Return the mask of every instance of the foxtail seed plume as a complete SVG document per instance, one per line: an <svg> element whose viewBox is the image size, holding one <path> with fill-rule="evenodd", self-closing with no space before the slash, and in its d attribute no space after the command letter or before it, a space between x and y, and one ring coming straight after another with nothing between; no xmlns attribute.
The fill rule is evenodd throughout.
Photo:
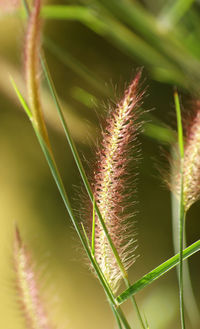
<svg viewBox="0 0 200 329"><path fill-rule="evenodd" d="M29 103L29 105L32 112L34 124L35 124L40 134L43 138L46 143L49 144L48 133L45 125L44 120L40 99L39 90L39 72L40 64L39 66L40 56L40 29L41 24L39 14L40 16L41 0L34 0L33 8L30 14L29 19L27 33L25 43L25 67L26 81Z"/></svg>
<svg viewBox="0 0 200 329"><path fill-rule="evenodd" d="M50 324L45 312L44 308L39 296L39 292L35 273L33 269L32 261L30 255L22 241L19 232L17 228L15 233L14 256L14 264L16 280L16 285L17 289L18 299L21 305L21 308L27 324L27 328L32 329L54 329Z"/></svg>
<svg viewBox="0 0 200 329"><path fill-rule="evenodd" d="M114 110L110 110L110 114L106 121L106 126L102 134L101 143L101 147L97 152L97 168L94 174L92 185L94 196L109 233L122 261L125 269L128 269L133 263L135 259L133 245L135 241L133 231L133 214L129 212L130 205L128 187L130 188L130 178L128 174L130 161L138 158L137 141L138 131L141 125L138 121L139 114L138 110L144 91L139 92L139 84L141 77L141 71L140 69L125 92L123 99L119 102ZM111 249L101 225L97 216L95 217L95 257L105 277L114 291L118 289L118 283L121 277L121 272ZM135 194L135 189L132 189L131 193Z"/></svg>
<svg viewBox="0 0 200 329"><path fill-rule="evenodd" d="M184 206L186 211L190 208L192 204L196 202L200 197L200 101L195 101L193 104L193 109L194 115L186 120L185 121L185 133L184 156L183 175L184 179L183 186L183 192ZM180 172L179 174L180 163L177 163L177 160L173 160L172 163L174 169L174 173L172 179L172 189L178 196L180 192Z"/></svg>

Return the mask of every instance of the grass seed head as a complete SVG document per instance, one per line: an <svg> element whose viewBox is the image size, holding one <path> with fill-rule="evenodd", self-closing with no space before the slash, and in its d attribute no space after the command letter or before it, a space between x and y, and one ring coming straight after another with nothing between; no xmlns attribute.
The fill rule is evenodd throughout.
<svg viewBox="0 0 200 329"><path fill-rule="evenodd" d="M190 208L192 204L196 202L200 197L200 101L195 101L193 104L193 115L185 121L185 137L184 154L183 175L184 179L183 184L183 190L184 206L186 211ZM178 158L171 162L173 166L172 189L178 196L180 193L180 159Z"/></svg>
<svg viewBox="0 0 200 329"><path fill-rule="evenodd" d="M134 145L137 145L137 137L139 128L142 124L138 122L139 113L138 109L141 102L144 91L139 91L139 84L141 77L141 69L126 90L122 99L117 105L115 109L111 110L107 119L105 128L102 132L100 147L97 152L97 165L92 182L94 196L109 233L126 270L132 265L135 259L134 254L134 244L135 240L133 232L133 215L129 210L130 207L128 187L130 186L129 167L130 161L134 158L138 158L138 152ZM95 256L100 266L103 273L113 290L116 291L118 287L118 283L121 277L121 273L98 218L96 215L95 222ZM131 189L131 194L135 193L135 189Z"/></svg>
<svg viewBox="0 0 200 329"><path fill-rule="evenodd" d="M36 278L36 275L33 268L34 267L32 261L30 254L27 250L21 239L18 229L16 227L14 246L14 265L15 271L17 292L18 298L28 329L53 329L49 322L41 300L39 295L39 289Z"/></svg>

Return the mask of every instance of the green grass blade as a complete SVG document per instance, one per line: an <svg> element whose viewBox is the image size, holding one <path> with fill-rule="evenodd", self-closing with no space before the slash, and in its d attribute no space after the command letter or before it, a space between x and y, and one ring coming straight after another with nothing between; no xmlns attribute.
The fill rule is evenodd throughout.
<svg viewBox="0 0 200 329"><path fill-rule="evenodd" d="M116 319L116 323L117 323L119 329L123 329L122 324L121 326L121 322L117 312L116 313L116 309L111 305L112 310L115 318Z"/></svg>
<svg viewBox="0 0 200 329"><path fill-rule="evenodd" d="M83 231L86 242L87 240L87 244L89 248L90 249L91 249L90 245L90 241L89 240L84 226L82 222L81 223L82 231Z"/></svg>
<svg viewBox="0 0 200 329"><path fill-rule="evenodd" d="M182 84L184 83L184 78L181 71L175 66L171 63L160 53L150 45L137 35L135 34L110 15L106 14L100 15L89 8L81 6L66 6L62 5L57 6L55 5L53 6L43 6L42 11L42 16L48 19L58 19L60 14L60 19L72 19L80 21L82 23L99 35L105 38L110 40L114 45L131 57L136 57L140 59L147 65L156 69L159 69L160 75L162 71L164 73L163 78L166 79L166 76L169 76L169 72L171 78L174 82Z"/></svg>
<svg viewBox="0 0 200 329"><path fill-rule="evenodd" d="M185 308L187 312L188 317L192 325L192 327L197 328L200 322L200 316L198 306L195 297L192 284L190 273L189 263L189 259L186 259L183 264L183 271L184 293L184 302ZM179 223L178 219L179 207L179 201L173 193L171 193L172 215L172 224L173 238L174 252L177 253L179 252L179 239L177 239L178 234L179 230ZM186 246L186 237L184 237L184 249ZM172 157L174 156L172 151ZM172 178L173 176L173 171L172 173ZM185 234L186 236L186 232L184 232ZM178 275L178 270L177 273Z"/></svg>
<svg viewBox="0 0 200 329"><path fill-rule="evenodd" d="M123 293L119 295L116 299L119 304L121 304L131 297L131 295L133 295L140 291L145 287L147 286L160 277L179 264L180 259L180 255L176 253L176 255L166 261L144 276L130 287L130 288L126 289ZM194 254L199 251L200 251L200 240L199 240L194 243L185 249L183 251L183 259L186 259Z"/></svg>
<svg viewBox="0 0 200 329"><path fill-rule="evenodd" d="M183 129L182 124L181 111L179 97L177 91L175 91L174 94L174 98L175 106L177 121L178 139L179 150L181 159L185 158L184 157L184 146Z"/></svg>
<svg viewBox="0 0 200 329"><path fill-rule="evenodd" d="M192 89L197 91L200 80L200 62L195 57L192 53L190 53L184 45L184 36L180 39L178 38L176 33L173 30L173 33L163 30L159 24L156 18L150 13L138 2L133 3L129 1L117 0L119 1L111 0L110 1L104 0L96 0L100 7L115 15L116 18L121 22L128 25L128 26L142 36L145 41L150 45L172 65L173 63L176 71L180 67L183 75L188 77L190 81L186 82L187 86L191 91L191 87Z"/></svg>
<svg viewBox="0 0 200 329"><path fill-rule="evenodd" d="M175 138L176 134L171 130L170 129L163 126L155 123L153 122L145 122L143 128L143 133L144 135L156 140L163 144L171 144L175 142Z"/></svg>
<svg viewBox="0 0 200 329"><path fill-rule="evenodd" d="M58 45L45 35L44 40L44 44L49 51L55 56L66 66L72 70L82 78L88 83L102 94L108 96L111 92L112 91L108 89L110 88L106 88L104 83L98 76L98 78L94 76L94 73L93 73L82 63L76 59L70 54L65 50L61 49Z"/></svg>
<svg viewBox="0 0 200 329"><path fill-rule="evenodd" d="M10 80L15 92L16 92L16 94L22 106L30 120L32 120L32 115L31 111L28 106L25 100L19 90L13 78L11 77L10 76Z"/></svg>
<svg viewBox="0 0 200 329"><path fill-rule="evenodd" d="M47 6L43 6L41 10L41 14L43 18L47 19L51 18L52 19L79 20L87 20L91 19L92 11L87 8L83 6L74 5L66 5L68 6L62 5L45 5Z"/></svg>
<svg viewBox="0 0 200 329"><path fill-rule="evenodd" d="M195 1L196 0L171 0L173 1L168 1L167 3L162 10L160 14L160 21L163 21L164 25L170 28L171 28L180 21L180 20L187 12L191 7Z"/></svg>
<svg viewBox="0 0 200 329"><path fill-rule="evenodd" d="M178 137L178 141L180 156L180 186L179 207L179 248L180 256L179 277L179 289L180 309L181 321L182 329L185 329L184 303L183 286L183 243L185 228L184 230L185 224L185 218L184 195L184 150L183 129L182 124L181 111L179 97L177 91L175 91L174 94L174 99L176 112L177 122Z"/></svg>

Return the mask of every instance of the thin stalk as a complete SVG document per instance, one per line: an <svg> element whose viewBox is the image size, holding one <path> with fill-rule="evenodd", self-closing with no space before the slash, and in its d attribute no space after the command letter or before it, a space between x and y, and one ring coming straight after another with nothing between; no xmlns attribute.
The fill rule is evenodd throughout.
<svg viewBox="0 0 200 329"><path fill-rule="evenodd" d="M23 5L27 15L29 14L29 6L26 0L22 0L22 3Z"/></svg>
<svg viewBox="0 0 200 329"><path fill-rule="evenodd" d="M136 300L134 296L133 295L130 297L134 310L135 310L139 320L140 324L143 329L146 329L146 327L143 320L138 306ZM126 279L124 280L127 288L130 288L131 285L128 279Z"/></svg>
<svg viewBox="0 0 200 329"><path fill-rule="evenodd" d="M116 299L119 305L123 303L133 295L137 293L143 289L144 287L148 286L153 282L173 268L178 265L179 265L180 259L180 255L179 253L177 254L161 264L137 281L127 289L119 295ZM200 251L200 239L194 243L190 245L190 246L183 250L183 260L184 260L196 253Z"/></svg>
<svg viewBox="0 0 200 329"><path fill-rule="evenodd" d="M185 308L187 312L188 317L191 323L194 328L198 327L198 326L200 322L200 317L197 303L196 302L192 285L190 274L189 264L188 260L185 260L183 266L183 270L184 292L184 302ZM174 194L172 193L171 192L172 214L173 236L173 241L174 249L175 253L178 253L179 249L179 241L177 241L177 237L179 229L179 222L177 221L179 209L178 210L179 205L178 201ZM184 249L186 246L186 239L185 224L184 227ZM172 156L174 156L173 154L172 152ZM173 173L172 171L172 175L173 177ZM177 270L177 274L179 273ZM187 213L186 216L187 218ZM186 218L185 221L186 223Z"/></svg>
<svg viewBox="0 0 200 329"><path fill-rule="evenodd" d="M131 329L131 328L127 320L126 321L126 317L125 317L123 312L122 311L120 307L119 306L116 310L119 317L125 328L130 329Z"/></svg>
<svg viewBox="0 0 200 329"><path fill-rule="evenodd" d="M175 91L174 94L174 98L176 113L177 121L178 137L178 141L180 157L180 180L181 184L180 189L179 210L179 247L180 257L179 278L179 289L180 309L181 325L182 329L185 329L185 325L184 304L183 283L183 248L185 217L184 196L184 172L183 174L184 168L184 147L183 132L181 116L181 112L179 99L177 91Z"/></svg>
<svg viewBox="0 0 200 329"><path fill-rule="evenodd" d="M121 323L118 313L117 313L115 308L111 305L111 308L113 312L114 316L116 320L116 322L118 326L119 329L123 329Z"/></svg>

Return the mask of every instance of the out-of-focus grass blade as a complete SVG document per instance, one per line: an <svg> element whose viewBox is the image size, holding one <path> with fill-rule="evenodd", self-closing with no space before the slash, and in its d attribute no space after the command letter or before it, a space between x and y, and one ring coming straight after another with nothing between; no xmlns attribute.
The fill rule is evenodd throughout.
<svg viewBox="0 0 200 329"><path fill-rule="evenodd" d="M72 70L86 81L93 87L97 89L101 94L106 95L108 96L110 92L112 91L105 87L105 83L98 77L98 78L82 63L76 59L68 52L59 47L58 45L49 38L45 36L44 39L44 44L49 51L54 55L65 65Z"/></svg>
<svg viewBox="0 0 200 329"><path fill-rule="evenodd" d="M42 17L46 18L44 19L50 19L48 18L55 19L59 19L82 20L90 20L91 18L91 10L88 10L88 8L83 6L74 5L47 5L42 7L41 12Z"/></svg>
<svg viewBox="0 0 200 329"><path fill-rule="evenodd" d="M182 124L181 111L179 97L177 91L174 92L174 97L176 113L177 121L178 137L178 141L180 156L182 160L184 157L184 146L183 129Z"/></svg>
<svg viewBox="0 0 200 329"><path fill-rule="evenodd" d="M148 122L144 124L143 129L143 133L144 135L152 138L164 144L172 144L174 141L175 143L175 133L171 130L170 129L160 125L152 123L148 123Z"/></svg>
<svg viewBox="0 0 200 329"><path fill-rule="evenodd" d="M191 7L195 1L196 0L174 0L170 1L167 1L159 16L160 16L159 20L167 27L171 29L174 25L178 23L180 20L187 12Z"/></svg>
<svg viewBox="0 0 200 329"><path fill-rule="evenodd" d="M159 72L171 72L170 76L173 81L178 84L183 85L184 83L184 78L181 71L171 62L155 49L141 38L112 17L111 15L105 14L100 15L98 12L95 12L88 8L81 6L60 6L56 9L57 6L48 6L44 6L43 9L42 14L45 18L52 19L59 18L58 12L62 12L61 19L71 19L78 20L91 29L96 33L109 40L117 47L128 55L132 57L137 57L144 63L149 66L153 68L163 68ZM163 78L169 76L169 73L168 74L164 74ZM55 17L55 13L57 13Z"/></svg>
<svg viewBox="0 0 200 329"><path fill-rule="evenodd" d="M76 86L75 85L72 89L71 87L71 93L72 97L78 101L79 102L86 106L86 107L91 108L95 105L97 104L97 100L95 96L89 93L84 89Z"/></svg>
<svg viewBox="0 0 200 329"><path fill-rule="evenodd" d="M119 295L116 299L119 304L121 304L124 302L133 295L135 294L144 288L173 268L177 265L179 264L180 256L181 255L177 254L176 255L166 261L144 276L129 288L125 290L122 294ZM197 252L200 251L200 240L199 240L194 243L185 249L183 251L183 259L185 259L191 256Z"/></svg>
<svg viewBox="0 0 200 329"><path fill-rule="evenodd" d="M184 145L183 132L182 121L180 103L178 94L176 90L175 90L174 94L174 98L176 114L177 122L178 138L178 142L180 157L179 173L180 175L180 184L179 207L179 219L178 217L179 225L179 229L178 236L175 238L179 239L179 251L180 255L179 278L179 290L180 310L180 314L182 329L185 329L184 301L183 290L184 289L183 284L183 242L184 234L185 218L186 212L185 214L184 199Z"/></svg>
<svg viewBox="0 0 200 329"><path fill-rule="evenodd" d="M31 111L28 106L25 100L21 94L13 78L11 77L10 76L10 80L13 87L20 102L26 113L30 120L32 120L32 115Z"/></svg>
<svg viewBox="0 0 200 329"><path fill-rule="evenodd" d="M131 3L133 2L118 0L119 1L111 0L110 1L104 0L95 0L99 5L110 13L114 14L120 21L126 24L143 36L147 43L154 47L154 49L160 52L171 64L175 64L176 69L179 67L184 74L190 81L189 84L187 81L187 87L194 90L199 90L198 86L200 82L200 63L187 49L184 45L184 37L180 41L177 37L175 32L171 33L166 30L162 29L155 17L148 12L137 2Z"/></svg>

